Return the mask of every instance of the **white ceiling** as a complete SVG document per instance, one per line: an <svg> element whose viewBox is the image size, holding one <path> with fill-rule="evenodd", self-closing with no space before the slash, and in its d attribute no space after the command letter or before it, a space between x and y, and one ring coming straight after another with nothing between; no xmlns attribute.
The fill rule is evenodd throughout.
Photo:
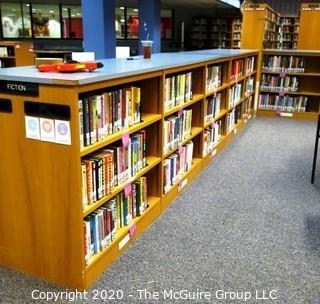
<svg viewBox="0 0 320 304"><path fill-rule="evenodd" d="M224 4L216 0L161 0L161 5L162 7L171 8L179 7L190 8L212 8L216 7L223 8L230 8L230 6ZM119 6L130 6L137 7L138 5L138 0L116 0L116 5Z"/></svg>

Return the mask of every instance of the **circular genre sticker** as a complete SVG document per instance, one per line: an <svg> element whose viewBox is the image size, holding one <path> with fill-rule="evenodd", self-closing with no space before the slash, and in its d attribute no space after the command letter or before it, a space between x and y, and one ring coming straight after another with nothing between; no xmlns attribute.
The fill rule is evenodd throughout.
<svg viewBox="0 0 320 304"><path fill-rule="evenodd" d="M28 128L33 131L37 130L37 124L35 120L29 120L28 123Z"/></svg>
<svg viewBox="0 0 320 304"><path fill-rule="evenodd" d="M42 126L43 130L48 133L50 133L52 130L52 125L48 120L44 120L46 121L43 121Z"/></svg>
<svg viewBox="0 0 320 304"><path fill-rule="evenodd" d="M64 136L68 133L68 129L65 123L59 123L57 127L57 130L59 134Z"/></svg>

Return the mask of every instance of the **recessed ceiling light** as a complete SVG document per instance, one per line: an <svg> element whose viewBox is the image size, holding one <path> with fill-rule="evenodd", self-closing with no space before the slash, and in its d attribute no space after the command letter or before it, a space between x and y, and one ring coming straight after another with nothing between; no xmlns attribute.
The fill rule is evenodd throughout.
<svg viewBox="0 0 320 304"><path fill-rule="evenodd" d="M121 19L120 22L123 23L126 21L123 19Z"/></svg>
<svg viewBox="0 0 320 304"><path fill-rule="evenodd" d="M68 9L67 8L63 8L63 11L67 11Z"/></svg>
<svg viewBox="0 0 320 304"><path fill-rule="evenodd" d="M54 13L54 11L52 10L48 11L51 13Z"/></svg>
<svg viewBox="0 0 320 304"><path fill-rule="evenodd" d="M26 4L27 7L31 6L29 5L31 4Z"/></svg>
<svg viewBox="0 0 320 304"><path fill-rule="evenodd" d="M124 7L120 7L121 10L124 10L126 8Z"/></svg>
<svg viewBox="0 0 320 304"><path fill-rule="evenodd" d="M133 9L134 12L138 12L140 10L136 9Z"/></svg>
<svg viewBox="0 0 320 304"><path fill-rule="evenodd" d="M75 17L75 15L73 14L70 16Z"/></svg>

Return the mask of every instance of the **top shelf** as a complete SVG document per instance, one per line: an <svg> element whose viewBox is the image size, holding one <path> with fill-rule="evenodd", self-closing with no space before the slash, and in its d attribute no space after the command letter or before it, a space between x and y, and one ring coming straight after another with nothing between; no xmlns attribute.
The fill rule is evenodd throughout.
<svg viewBox="0 0 320 304"><path fill-rule="evenodd" d="M0 76L1 80L18 81L23 81L44 84L54 84L71 86L89 84L102 81L115 79L155 72L159 72L163 70L168 69L195 64L199 64L215 60L233 58L239 56L257 55L258 50L225 50L217 49L215 50L196 51L188 52L166 53L153 54L151 59L143 59L142 56L133 57L133 60L121 59L106 59L101 61L104 65L104 67L93 72L84 72L68 74L51 72L47 73L41 73L33 66L5 69L1 69Z"/></svg>

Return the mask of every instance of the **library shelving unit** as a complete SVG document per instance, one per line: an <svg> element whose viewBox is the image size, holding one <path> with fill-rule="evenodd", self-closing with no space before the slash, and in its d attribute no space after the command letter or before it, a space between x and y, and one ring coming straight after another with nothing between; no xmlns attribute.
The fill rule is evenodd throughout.
<svg viewBox="0 0 320 304"><path fill-rule="evenodd" d="M232 20L232 27L231 44L231 48L238 49L241 47L241 39L242 23L242 19L240 18L236 18Z"/></svg>
<svg viewBox="0 0 320 304"><path fill-rule="evenodd" d="M319 104L320 91L319 87L320 73L320 51L296 50L263 50L262 72L258 102L258 106L257 115L269 116L288 117L298 119L317 120L319 109Z"/></svg>
<svg viewBox="0 0 320 304"><path fill-rule="evenodd" d="M277 48L278 38L278 28L280 15L267 4L256 4L244 3L241 8L243 17L242 21L241 44L241 48L254 48L260 50L264 48Z"/></svg>
<svg viewBox="0 0 320 304"><path fill-rule="evenodd" d="M230 20L226 18L212 18L208 19L210 20L209 24L210 24L209 30L208 45L209 48L230 48L231 46L231 27Z"/></svg>
<svg viewBox="0 0 320 304"><path fill-rule="evenodd" d="M13 67L33 65L34 63L34 55L33 44L28 42L14 42L0 41L0 68L4 68Z"/></svg>
<svg viewBox="0 0 320 304"><path fill-rule="evenodd" d="M298 38L297 49L314 50L320 50L320 42L318 38L319 37L320 17L320 3L302 3L300 11L300 23L299 34Z"/></svg>
<svg viewBox="0 0 320 304"><path fill-rule="evenodd" d="M6 86L1 86L0 101L0 133L2 144L0 152L0 264L4 265L66 287L82 289L88 288L107 267L168 207L170 203L236 134L252 116L258 51L252 50L207 50L203 51L163 54L154 54L149 62L138 57L134 60L118 59L102 60L104 68L91 73L62 74L58 73L40 73L33 67L1 69L0 76Z"/></svg>
<svg viewBox="0 0 320 304"><path fill-rule="evenodd" d="M285 17L284 15L280 17L279 30L279 36L277 48L280 49L296 49L297 47L298 38L299 30L299 24L300 24L298 16L286 15Z"/></svg>
<svg viewBox="0 0 320 304"><path fill-rule="evenodd" d="M191 31L191 44L192 48L197 49L202 49L207 47L208 35L208 18L204 17L194 17L192 22Z"/></svg>

